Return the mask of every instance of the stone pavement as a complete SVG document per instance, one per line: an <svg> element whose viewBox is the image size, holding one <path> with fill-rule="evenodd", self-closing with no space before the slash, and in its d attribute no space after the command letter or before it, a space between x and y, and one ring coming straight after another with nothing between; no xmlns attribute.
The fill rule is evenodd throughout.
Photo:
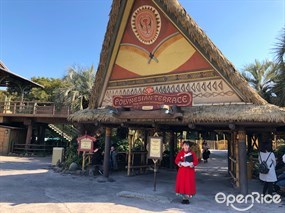
<svg viewBox="0 0 285 213"><path fill-rule="evenodd" d="M215 200L215 196L218 192L222 192L226 194L238 194L238 190L232 187L231 180L227 173L227 160L225 151L213 151L208 164L200 163L197 169L196 183L197 181L197 195L191 199L191 205L184 205L180 204L180 199L175 195L174 191L176 171L160 169L157 178L157 190L153 192L153 175L150 171L148 174L127 177L125 172L120 172L112 173L111 176L114 182L97 182L103 176L97 176L93 177L87 176L71 175L56 173L50 169L51 158L47 157L43 158L31 157L12 157L0 156L0 213L13 212L38 212L50 212L61 213L70 212L75 213L102 212L106 213L113 212L201 212L240 212L225 204L218 204ZM247 212L283 212L285 209L284 200L279 204L262 204L254 203L252 207ZM262 189L262 184L257 180L251 180L249 183L250 192L260 192ZM234 204L235 207L242 208L250 207L250 203L246 204Z"/></svg>

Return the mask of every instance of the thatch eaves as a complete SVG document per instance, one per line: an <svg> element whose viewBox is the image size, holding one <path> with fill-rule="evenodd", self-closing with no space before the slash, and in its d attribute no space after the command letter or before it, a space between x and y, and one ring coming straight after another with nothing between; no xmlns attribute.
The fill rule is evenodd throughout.
<svg viewBox="0 0 285 213"><path fill-rule="evenodd" d="M91 97L89 103L89 108L93 109L98 107L99 94L103 92L102 90L104 82L108 67L108 65L107 61L110 56L112 52L112 48L114 44L116 35L114 35L114 31L119 20L118 18L120 9L122 2L121 0L113 0L110 13L109 16L109 20L101 51L100 55L100 59L97 71L95 78L95 81L92 90Z"/></svg>
<svg viewBox="0 0 285 213"><path fill-rule="evenodd" d="M245 104L230 104L228 105L214 105L196 106L182 109L182 115L179 120L174 114L173 116L165 114L163 110L157 111L142 111L139 113L135 111L124 111L117 115L110 113L110 108L94 109L87 109L79 111L69 116L69 121L81 123L93 123L97 121L101 123L110 124L115 124L119 125L124 122L133 124L138 123L151 124L155 123L165 125L184 125L193 124L230 123L253 123L257 124L259 123L278 124L285 125L285 108L281 108L274 105L266 104L267 105Z"/></svg>

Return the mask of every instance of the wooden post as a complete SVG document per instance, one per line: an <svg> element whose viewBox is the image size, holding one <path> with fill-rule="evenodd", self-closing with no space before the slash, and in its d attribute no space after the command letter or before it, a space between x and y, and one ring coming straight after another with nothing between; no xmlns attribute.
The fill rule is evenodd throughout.
<svg viewBox="0 0 285 213"><path fill-rule="evenodd" d="M224 133L225 137L226 139L227 137L228 144L227 148L228 152L228 173L229 175L232 170L232 163L230 159L230 157L232 157L231 151L232 143L233 142L231 138L228 134L226 136Z"/></svg>
<svg viewBox="0 0 285 213"><path fill-rule="evenodd" d="M82 155L82 171L84 171L85 167L85 152L86 154L85 150Z"/></svg>
<svg viewBox="0 0 285 213"><path fill-rule="evenodd" d="M14 105L13 114L16 114L16 106L17 106L15 102Z"/></svg>
<svg viewBox="0 0 285 213"><path fill-rule="evenodd" d="M23 103L24 99L24 89L20 88L21 90L21 98L20 102Z"/></svg>
<svg viewBox="0 0 285 213"><path fill-rule="evenodd" d="M45 144L44 137L45 139L45 134L46 126L45 124L41 124L41 126L39 123L38 128L38 143L41 144Z"/></svg>
<svg viewBox="0 0 285 213"><path fill-rule="evenodd" d="M276 151L277 147L277 137L275 133L274 135L274 140L275 148L274 148Z"/></svg>
<svg viewBox="0 0 285 213"><path fill-rule="evenodd" d="M224 149L226 149L226 140L224 132L223 135L223 139L224 145Z"/></svg>
<svg viewBox="0 0 285 213"><path fill-rule="evenodd" d="M38 123L38 125L36 125L36 129L37 133L36 132L37 138L37 139L36 143L40 144L40 137L41 127Z"/></svg>
<svg viewBox="0 0 285 213"><path fill-rule="evenodd" d="M247 154L249 155L252 151L253 149L252 145L252 141L253 135L252 134L248 134L247 137Z"/></svg>
<svg viewBox="0 0 285 213"><path fill-rule="evenodd" d="M239 130L238 133L238 153L239 161L238 159L239 171L239 186L241 194L246 195L248 192L248 186L247 173L247 169L246 144L246 132L243 130Z"/></svg>
<svg viewBox="0 0 285 213"><path fill-rule="evenodd" d="M26 141L26 148L25 146L26 150L27 150L30 143L31 143L32 131L32 124L29 124L27 128Z"/></svg>
<svg viewBox="0 0 285 213"><path fill-rule="evenodd" d="M106 127L105 134L105 143L104 160L104 177L108 178L109 176L109 165L110 153L111 137L111 129L110 127Z"/></svg>
<svg viewBox="0 0 285 213"><path fill-rule="evenodd" d="M148 133L148 132L146 129L144 132L144 151L148 150L146 149L147 147Z"/></svg>
<svg viewBox="0 0 285 213"><path fill-rule="evenodd" d="M236 130L233 134L234 138L234 156L236 161L235 165L235 169L236 185L238 187L240 187L239 172L239 156L238 143L237 136L237 132Z"/></svg>
<svg viewBox="0 0 285 213"><path fill-rule="evenodd" d="M33 114L36 114L37 109L37 105L36 101L33 105Z"/></svg>
<svg viewBox="0 0 285 213"><path fill-rule="evenodd" d="M52 115L55 115L55 110L56 112L55 108L55 104L53 104L52 109Z"/></svg>
<svg viewBox="0 0 285 213"><path fill-rule="evenodd" d="M154 165L154 191L156 191L156 184L157 170L157 164L158 160L157 159L153 159Z"/></svg>
<svg viewBox="0 0 285 213"><path fill-rule="evenodd" d="M128 137L129 148L128 153L128 164L127 171L127 175L130 176L131 170L131 156L132 144L132 140L133 134L132 136L131 130L129 130Z"/></svg>
<svg viewBox="0 0 285 213"><path fill-rule="evenodd" d="M174 168L174 133L172 130L170 133L169 149L169 154L170 152L169 157L169 167L170 169Z"/></svg>
<svg viewBox="0 0 285 213"><path fill-rule="evenodd" d="M174 132L174 150L178 149L177 148L177 134L178 133Z"/></svg>

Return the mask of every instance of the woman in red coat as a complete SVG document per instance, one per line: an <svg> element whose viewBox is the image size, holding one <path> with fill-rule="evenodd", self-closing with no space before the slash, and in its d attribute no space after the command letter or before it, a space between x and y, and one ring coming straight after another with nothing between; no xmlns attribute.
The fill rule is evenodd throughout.
<svg viewBox="0 0 285 213"><path fill-rule="evenodd" d="M176 157L175 162L178 166L179 167L176 179L176 194L180 196L182 196L183 200L182 199L182 204L189 204L189 198L196 194L196 189L195 172L195 168L198 164L198 160L195 153L194 152L190 150L190 144L188 141L184 141L183 144L182 151L179 152Z"/></svg>

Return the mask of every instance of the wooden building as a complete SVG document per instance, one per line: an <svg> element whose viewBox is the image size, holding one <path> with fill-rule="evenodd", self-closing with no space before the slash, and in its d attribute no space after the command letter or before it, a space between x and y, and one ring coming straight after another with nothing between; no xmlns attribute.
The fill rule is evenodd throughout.
<svg viewBox="0 0 285 213"><path fill-rule="evenodd" d="M0 104L0 154L6 155L13 150L13 144L24 144L27 137L30 141L31 135L31 130L29 133L28 129L32 130L29 124L26 131L25 127L17 124L8 118L7 119L7 115L15 118L15 111L19 111L19 108L23 108L24 102L24 96L27 92L33 88L43 88L43 86L25 78L14 73L0 60L0 87L6 87L18 92L21 96L21 100L17 103L17 107L13 104L17 102L12 103L10 99L5 98L5 101L1 101ZM25 123L24 118L23 123Z"/></svg>
<svg viewBox="0 0 285 213"><path fill-rule="evenodd" d="M42 88L43 88L43 86L25 78L14 73L10 71L6 65L1 61L0 62L0 87L9 87L14 89L19 92L21 96L21 100L23 101L25 92L29 91L32 88L37 88L35 87Z"/></svg>
<svg viewBox="0 0 285 213"><path fill-rule="evenodd" d="M11 126L6 126L0 125L0 155L5 155L9 154L12 151L14 143L15 144L20 144L25 142L25 138L26 132L24 128L13 127Z"/></svg>
<svg viewBox="0 0 285 213"><path fill-rule="evenodd" d="M100 62L93 89L89 108L75 113L69 117L70 121L99 126L106 128L105 161L106 176L108 176L107 165L111 128L125 126L131 129L143 129L147 132L152 130L170 132L172 137L175 132L206 129L212 131L220 131L226 134L229 141L229 172L242 193L247 193L246 140L246 134L250 140L259 134L268 135L272 132L277 132L285 128L285 109L269 104L256 93L231 63L212 42L205 33L186 12L177 0L114 0L113 3L100 57ZM170 139L170 146L173 154L173 139Z"/></svg>

